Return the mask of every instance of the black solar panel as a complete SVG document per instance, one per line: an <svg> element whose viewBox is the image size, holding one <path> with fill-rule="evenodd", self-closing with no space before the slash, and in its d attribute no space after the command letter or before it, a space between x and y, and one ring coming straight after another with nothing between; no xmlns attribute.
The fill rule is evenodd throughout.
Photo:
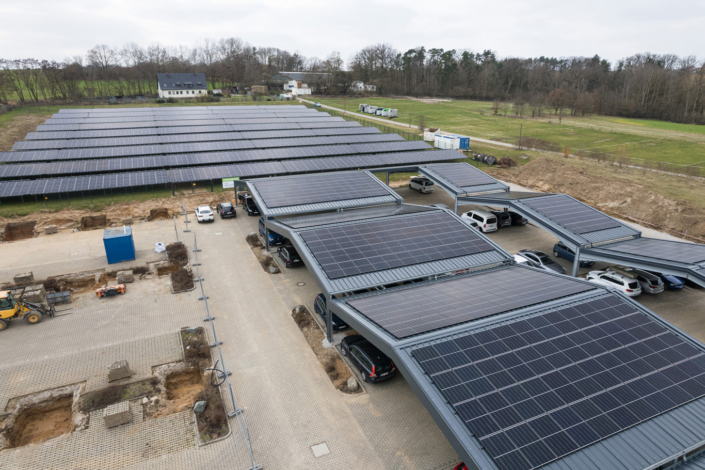
<svg viewBox="0 0 705 470"><path fill-rule="evenodd" d="M673 261L689 264L695 264L705 261L705 245L699 244L647 238L638 238L636 239L617 243L609 245L605 245L598 247L601 249L637 255L657 259Z"/></svg>
<svg viewBox="0 0 705 470"><path fill-rule="evenodd" d="M428 168L442 177L451 183L459 187L464 187L496 183L497 181L478 169L466 163L451 163L447 164L443 164L429 165Z"/></svg>
<svg viewBox="0 0 705 470"><path fill-rule="evenodd" d="M558 195L539 198L533 198L521 201L522 203L532 208L561 225L574 232L580 234L621 227L622 225L600 212L566 195Z"/></svg>
<svg viewBox="0 0 705 470"><path fill-rule="evenodd" d="M484 274L456 279L449 281L374 295L346 302L351 306L396 337L402 338L501 313L541 303L582 292L594 290L594 286L568 278L517 267L511 267Z"/></svg>
<svg viewBox="0 0 705 470"><path fill-rule="evenodd" d="M329 278L334 279L396 268L494 250L492 246L474 230L444 212L423 214L306 231L301 233L302 238Z"/></svg>
<svg viewBox="0 0 705 470"><path fill-rule="evenodd" d="M695 399L705 396L705 354L689 341L675 334L615 295L609 295L602 298L549 311L540 315L499 325L413 350L413 355L501 469L514 470L536 468Z"/></svg>
<svg viewBox="0 0 705 470"><path fill-rule="evenodd" d="M268 207L272 208L346 200L383 196L390 196L389 192L381 185L378 179L363 172L352 172L354 173L317 175L293 178L279 178L254 182L256 189Z"/></svg>

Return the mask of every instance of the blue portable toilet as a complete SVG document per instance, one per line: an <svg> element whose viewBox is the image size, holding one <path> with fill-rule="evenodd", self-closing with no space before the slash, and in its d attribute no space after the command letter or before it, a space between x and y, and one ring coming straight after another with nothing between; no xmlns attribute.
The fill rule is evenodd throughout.
<svg viewBox="0 0 705 470"><path fill-rule="evenodd" d="M103 239L108 263L112 264L136 259L136 254L131 227L127 226L117 228L113 228L105 229Z"/></svg>
<svg viewBox="0 0 705 470"><path fill-rule="evenodd" d="M471 140L467 137L460 137L460 140L459 149L464 150L468 150L469 148L469 140Z"/></svg>

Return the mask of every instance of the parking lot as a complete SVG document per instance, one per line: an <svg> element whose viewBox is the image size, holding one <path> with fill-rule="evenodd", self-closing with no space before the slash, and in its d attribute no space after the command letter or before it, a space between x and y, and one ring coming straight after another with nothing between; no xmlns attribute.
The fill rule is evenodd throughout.
<svg viewBox="0 0 705 470"><path fill-rule="evenodd" d="M153 249L156 242L174 242L177 236L192 250L194 233L198 241L200 269L235 392L248 423L256 463L267 469L298 468L450 469L459 461L455 452L401 375L385 383L364 385L364 393L349 395L336 390L291 316L292 309L303 304L313 313L313 301L319 290L306 268L287 269L275 255L282 272L274 275L263 269L244 238L257 230L257 217L247 217L239 207L237 218L206 224L188 224L193 233L183 233L184 224L179 220L177 234L172 221L144 222L133 226L138 258L134 266L162 259ZM206 311L198 290L172 295L167 277L155 277L129 283L127 295L99 300L91 290L77 296L70 309L37 325L16 324L2 334L1 350L5 359L0 367L0 399L4 407L12 398L73 384L84 384L87 391L106 386L105 369L116 360L127 359L137 379L149 377L156 366L183 360L178 337L179 328L202 326ZM236 420L230 420L231 434L227 438L204 446L198 443L190 410L148 420L136 411L132 425L106 430L98 414L92 414L87 428L39 444L0 451L0 467L13 468L250 468L250 458ZM106 268L101 230L53 235L0 245L0 255L4 261L0 283L10 282L16 273L34 271L36 278ZM700 318L705 294L702 289L687 287L682 291L640 296L637 300L700 341L705 341L705 329ZM531 224L523 227L509 227L487 235L510 253L529 247L550 254L557 239ZM452 198L441 190L425 196L401 187L397 192L411 204L453 204ZM334 343L338 343L345 333L335 333ZM570 271L571 262L556 260ZM605 267L599 263L592 270Z"/></svg>

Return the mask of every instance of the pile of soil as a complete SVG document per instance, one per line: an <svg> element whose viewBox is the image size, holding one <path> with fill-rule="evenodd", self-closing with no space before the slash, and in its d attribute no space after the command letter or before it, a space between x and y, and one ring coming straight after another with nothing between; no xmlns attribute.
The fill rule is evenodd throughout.
<svg viewBox="0 0 705 470"><path fill-rule="evenodd" d="M36 222L32 221L25 222L9 223L5 226L5 228L3 235L3 241L7 242L25 239L33 238Z"/></svg>
<svg viewBox="0 0 705 470"><path fill-rule="evenodd" d="M83 394L78 401L78 410L88 412L103 408L116 403L141 397L155 395L158 389L159 381L155 376L147 379L127 384L117 384L111 385L102 389L96 390Z"/></svg>
<svg viewBox="0 0 705 470"><path fill-rule="evenodd" d="M148 217L147 218L148 221L160 220L169 219L170 217L169 210L166 208L154 208L156 209L151 209Z"/></svg>
<svg viewBox="0 0 705 470"><path fill-rule="evenodd" d="M692 201L705 201L705 185L702 180L685 177L671 176L649 171L605 165L589 161L579 161L557 158L541 157L521 166L509 169L490 168L486 171L493 176L541 191L564 193L593 206L599 210L619 218L630 218L636 222L644 221L662 228L700 238L705 238L705 203L696 206ZM681 198L679 194L688 194L690 199Z"/></svg>
<svg viewBox="0 0 705 470"><path fill-rule="evenodd" d="M195 401L207 401L208 404L203 413L196 413L197 422L200 436L202 442L206 442L226 435L228 431L227 414L218 388L209 384L195 397Z"/></svg>
<svg viewBox="0 0 705 470"><path fill-rule="evenodd" d="M105 228L107 225L107 217L104 213L100 215L90 216L85 216L81 217L80 221L80 225L81 231L85 231L89 230Z"/></svg>
<svg viewBox="0 0 705 470"><path fill-rule="evenodd" d="M194 289L194 282L191 273L187 269L183 268L178 271L173 272L170 274L171 278L172 290L174 294L189 291Z"/></svg>
<svg viewBox="0 0 705 470"><path fill-rule="evenodd" d="M337 389L345 393L353 394L363 392L360 386L355 392L348 390L347 383L349 379L353 375L335 348L323 348L323 342L325 335L311 315L305 307L301 306L297 309L292 310L292 316L333 384Z"/></svg>
<svg viewBox="0 0 705 470"><path fill-rule="evenodd" d="M166 246L167 258L169 262L177 266L182 267L186 266L189 260L188 255L188 250L186 246L182 243L172 243Z"/></svg>
<svg viewBox="0 0 705 470"><path fill-rule="evenodd" d="M246 240L260 264L265 272L273 274L280 274L280 269L276 262L273 258L272 255L268 253L264 254L265 247L257 235L253 233L247 236ZM273 273L270 269L270 267L275 268Z"/></svg>
<svg viewBox="0 0 705 470"><path fill-rule="evenodd" d="M181 332L182 344L184 351L184 355L187 365L192 367L196 367L201 370L209 367L211 358L210 353L210 344L203 328L200 327L195 329L183 329Z"/></svg>
<svg viewBox="0 0 705 470"><path fill-rule="evenodd" d="M8 447L11 448L40 443L58 436L69 433L73 430L72 412L73 394L64 397L27 408L17 417L12 428L8 432Z"/></svg>

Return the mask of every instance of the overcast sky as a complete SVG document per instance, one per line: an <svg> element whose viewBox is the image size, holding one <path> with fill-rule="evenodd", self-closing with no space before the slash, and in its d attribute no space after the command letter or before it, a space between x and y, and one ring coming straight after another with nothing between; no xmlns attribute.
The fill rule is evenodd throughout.
<svg viewBox="0 0 705 470"><path fill-rule="evenodd" d="M331 51L338 51L346 62L353 53L365 46L385 42L402 52L418 46L479 51L491 48L499 57L590 56L597 54L612 61L640 52L667 53L705 57L705 0L658 1L597 0L578 2L547 0L392 0L331 2L318 0L300 1L261 0L257 1L181 0L26 0L18 1L0 0L0 58L27 58L60 60L84 53L98 43L120 48L130 40L145 46L156 42L168 46L194 46L204 38L240 37L254 46L270 46L324 59Z"/></svg>

